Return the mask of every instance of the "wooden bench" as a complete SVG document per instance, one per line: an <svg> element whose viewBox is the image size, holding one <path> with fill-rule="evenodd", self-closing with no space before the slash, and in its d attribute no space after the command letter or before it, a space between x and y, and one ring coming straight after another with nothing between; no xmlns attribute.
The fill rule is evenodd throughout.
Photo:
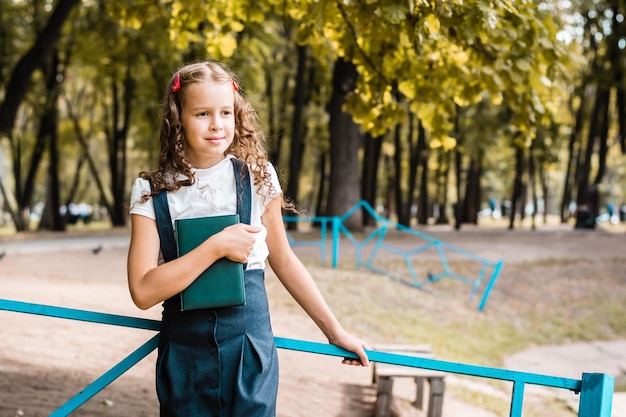
<svg viewBox="0 0 626 417"><path fill-rule="evenodd" d="M427 412L427 417L441 417L442 413L443 398L445 387L445 373L431 370L381 363L373 363L373 383L377 384L377 397L374 417L389 417L391 405L393 384L394 378L413 378L416 384L416 395L413 405L419 409L423 409L424 385L425 379L429 384L429 396ZM374 350L413 356L434 358L434 354L429 345L408 345L388 344L374 346Z"/></svg>

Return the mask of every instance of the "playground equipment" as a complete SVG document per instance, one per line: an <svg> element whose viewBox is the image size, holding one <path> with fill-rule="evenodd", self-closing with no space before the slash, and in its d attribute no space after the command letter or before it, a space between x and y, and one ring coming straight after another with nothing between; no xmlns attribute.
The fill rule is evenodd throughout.
<svg viewBox="0 0 626 417"><path fill-rule="evenodd" d="M307 222L319 224L320 235L319 240L309 240L303 241L295 240L288 232L288 237L292 246L319 246L321 263L326 263L328 233L330 228L332 267L337 268L342 235L356 250L356 267L364 267L413 287L423 289L427 286L445 278L452 278L469 285L471 289L468 302L471 302L480 290L484 280L488 276L478 307L479 312L483 310L502 269L503 262L489 260L457 247L443 242L417 230L398 224L378 215L371 205L362 200L340 217L328 216L311 217L285 216L285 222ZM373 231L359 239L345 226L345 221L358 210L363 210L375 220L376 226ZM413 262L418 255L434 254L440 265L436 272L422 270L421 277ZM449 261L451 257L467 261L478 266L473 276L455 272ZM382 259L393 257L400 259L405 266L405 270L400 272L390 268ZM393 243L399 239L386 239L392 230L397 231L408 247L400 247Z"/></svg>

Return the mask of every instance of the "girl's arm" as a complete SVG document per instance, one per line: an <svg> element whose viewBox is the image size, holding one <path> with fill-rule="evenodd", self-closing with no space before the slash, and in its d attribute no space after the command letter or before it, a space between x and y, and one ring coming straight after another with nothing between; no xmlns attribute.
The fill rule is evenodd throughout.
<svg viewBox="0 0 626 417"><path fill-rule="evenodd" d="M240 224L228 227L223 231L212 236L192 251L187 254L169 262L158 265L160 246L159 236L155 220L138 214L131 214L131 237L127 262L128 283L131 296L135 304L142 309L147 309L169 298L185 289L207 268L217 260L225 256L236 262L246 262L254 243L254 234L260 230L251 226Z"/></svg>
<svg viewBox="0 0 626 417"><path fill-rule="evenodd" d="M344 330L328 306L309 272L293 252L287 238L281 212L282 206L280 197L272 199L262 217L262 221L267 230L267 236L266 240L269 251L268 261L272 269L288 291L312 319L328 339L330 343L354 352L359 356L360 361L348 359L344 359L343 363L350 364L368 366L369 362L364 349L367 348L367 344Z"/></svg>

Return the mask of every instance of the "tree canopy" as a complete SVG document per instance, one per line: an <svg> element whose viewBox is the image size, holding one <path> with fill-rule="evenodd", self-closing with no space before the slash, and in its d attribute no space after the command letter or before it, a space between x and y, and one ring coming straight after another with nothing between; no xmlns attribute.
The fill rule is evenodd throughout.
<svg viewBox="0 0 626 417"><path fill-rule="evenodd" d="M308 202L320 214L339 197L366 198L393 211L408 213L415 203L422 212L450 204L446 188L456 188L456 221L473 221L487 192L509 194L518 207L529 195L547 200L555 183L564 188L562 205L574 198L579 206L587 205L588 187L602 183L612 138L623 147L625 110L623 66L624 11L618 0L559 8L559 2L489 0L415 1L266 0L127 2L52 0L13 3L0 0L0 92L0 144L8 142L14 185L7 188L7 173L0 171L4 209L10 209L16 222L35 200L53 202L49 195L61 193L65 202L87 192L83 162L88 162L89 176L96 179L98 197L90 198L103 204L116 225L123 225L129 178L126 170L149 169L159 149L155 140L158 122L158 106L168 75L185 62L210 58L225 61L240 74L245 91L260 108L268 135L271 158L289 167L286 177L294 199ZM49 165L57 148L65 171L52 167L47 178L61 177L61 189L32 185L43 181L38 169L42 161ZM342 141L351 144L340 165L331 161ZM342 79L336 70L341 63L354 68L355 80ZM550 181L548 175L567 159L564 180ZM52 90L49 102L59 107L47 116L41 100ZM352 123L360 130L328 129L333 123ZM376 172L392 167L393 177L378 179ZM339 108L330 105L338 90L343 90ZM62 159L75 158L70 170ZM338 191L327 189L329 177ZM499 180L484 184L486 175ZM348 131L353 138L336 137ZM333 118L341 111L349 118ZM534 180L542 186L531 190Z"/></svg>

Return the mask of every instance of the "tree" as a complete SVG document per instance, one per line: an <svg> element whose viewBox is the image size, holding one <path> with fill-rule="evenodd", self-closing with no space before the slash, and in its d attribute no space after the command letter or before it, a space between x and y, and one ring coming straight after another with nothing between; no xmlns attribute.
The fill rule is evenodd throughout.
<svg viewBox="0 0 626 417"><path fill-rule="evenodd" d="M37 34L32 45L18 60L13 68L6 84L4 98L0 106L0 140L4 137L8 138L12 151L12 156L15 190L18 207L13 207L8 203L9 199L4 186L2 186L2 192L6 207L10 214L18 231L26 230L27 224L26 219L22 216L26 207L30 204L30 200L32 183L23 184L21 180L21 148L14 138L13 130L17 113L29 89L29 84L33 74L36 70L45 67L55 49L55 45L61 35L62 26L79 0L59 0L56 6L47 18L47 22ZM31 166L32 176L30 180L34 181L34 174L41 158L43 147L43 138L46 133L42 131L39 136L38 145L35 149ZM42 119L42 127L47 126L54 128L54 123L47 123L54 114L49 112L45 119ZM52 88L56 88L56 83L47 83ZM54 220L56 227L59 227L58 220ZM24 196L23 187L27 188ZM0 177L0 184L4 179ZM53 143L50 149L55 148Z"/></svg>
<svg viewBox="0 0 626 417"><path fill-rule="evenodd" d="M296 2L282 2L280 11L299 23L296 39L300 44L310 45L313 55L323 60L352 62L358 74L354 91L346 97L345 108L361 128L377 137L407 116L395 98L394 90L400 92L431 136L431 146L449 149L455 146L456 140L450 136L457 104L463 106L482 100L485 94L497 105L506 97L507 105L512 109L511 130L533 139L535 130L548 119L557 102L553 102L554 88L544 80L552 80L562 72L568 57L557 39L554 15L529 3L512 4L504 1L486 3L479 0L428 4L400 3L393 1L343 3L327 0L322 2L308 0ZM201 2L175 2L171 6L173 19L172 31L183 45L187 37L198 37L196 29L201 22L211 40L207 48L216 57L232 55L237 32L263 19L263 14L274 9L275 1L255 2L254 7L245 1L229 2L228 8L220 1L207 5ZM344 194L332 192L329 201L330 207L338 205L332 202L333 196ZM123 15L130 21L137 18L126 11Z"/></svg>
<svg viewBox="0 0 626 417"><path fill-rule="evenodd" d="M565 167L563 198L561 202L561 221L565 222L573 214L569 208L572 201L576 203L576 228L594 228L601 201L606 198L600 191L607 169L607 159L611 146L619 147L623 154L625 150L626 124L624 116L626 112L626 83L624 76L625 54L623 44L623 40L626 35L626 24L624 20L624 2L620 0L611 0L598 2L579 1L575 10L568 15L571 21L578 22L578 32L569 31L573 45L579 48L585 61L575 73L576 77L569 99L568 108L570 109L572 126L567 150L568 158Z"/></svg>
<svg viewBox="0 0 626 417"><path fill-rule="evenodd" d="M363 137L359 127L354 121L351 115L344 110L345 98L355 89L358 76L356 68L353 64L342 59L337 59L333 74L333 87L331 99L329 104L331 145L330 152L330 178L328 204L324 215L331 216L340 216L345 213L361 199L360 190L359 168L357 156L362 143ZM344 226L350 229L358 230L363 228L362 214L360 211L356 211L353 215L344 221Z"/></svg>
<svg viewBox="0 0 626 417"><path fill-rule="evenodd" d="M34 71L43 66L54 50L54 46L61 34L62 27L74 6L78 4L80 0L59 0L43 29L38 33L32 46L19 60L13 69L5 90L5 95L0 107L0 135L10 136L15 122L15 118L19 107L28 89L28 84Z"/></svg>
<svg viewBox="0 0 626 417"><path fill-rule="evenodd" d="M373 171L380 158L380 147L398 125L402 131L392 152L409 149L407 161L404 157L391 168L408 176L409 184L387 185L386 191L406 189L396 207L404 222L414 203L414 193L417 189L418 222L426 224L430 212L429 193L435 189L429 170L438 165L431 154L448 155L456 147L454 160L438 166L449 168L444 178L456 178L457 209L462 208L467 221L475 221L481 194L480 178L491 142L515 136L523 149L528 149L542 127L549 125L562 99L561 79L570 62L564 46L557 38L557 14L549 2L539 7L532 2L482 1L420 3L383 0L378 2L290 1L263 0L255 3L244 0L204 2L174 0L170 2L92 2L82 8L98 16L96 30L83 32L101 34L88 40L107 53L94 57L79 52L71 73L98 86L110 86L88 112L95 115L93 137L86 137L90 148L97 147L104 131L108 148L94 156L106 155L104 174L111 172L110 188L100 190L102 201L110 199L110 213L115 224L123 224L128 154L131 141L136 144L134 156L144 163L157 147L149 138L154 134L154 106L142 106L143 102L156 103L155 94L173 69L187 59L209 57L227 61L239 74L262 112L267 113L272 157L284 162L291 161L287 191L297 200L303 192L317 193L317 214L340 214L361 198L376 201L377 181ZM511 110L501 126L494 127L482 135L474 135L470 122L455 126L461 112L468 121L481 120L483 113L475 110L478 103ZM296 50L308 53L304 62L319 80L334 73L333 85L322 80L313 87L302 71L298 78ZM309 179L319 177L319 191L304 191L301 185ZM367 160L362 159L363 137L379 142L365 146ZM441 196L448 196L449 179L440 185ZM313 165L319 170L308 177L302 170ZM323 115L313 123L304 114ZM329 104L325 113L319 110L319 103ZM331 120L326 132L321 132L327 120ZM354 216L354 228L363 223ZM70 90L67 95L71 101L76 95ZM85 119L79 111L79 126ZM464 196L460 191L465 179ZM314 145L317 152L307 152Z"/></svg>

